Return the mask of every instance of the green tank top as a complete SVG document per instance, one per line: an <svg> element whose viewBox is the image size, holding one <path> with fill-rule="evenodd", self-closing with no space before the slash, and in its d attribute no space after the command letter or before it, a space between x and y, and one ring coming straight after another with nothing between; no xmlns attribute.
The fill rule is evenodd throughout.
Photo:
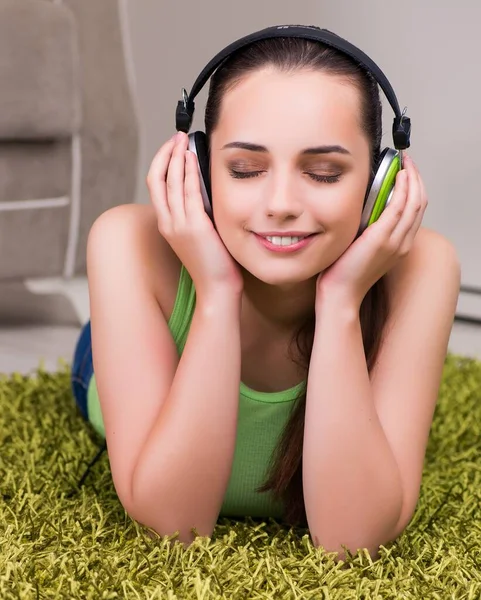
<svg viewBox="0 0 481 600"><path fill-rule="evenodd" d="M220 513L221 516L245 516L282 518L283 504L272 496L271 492L259 493L255 489L263 484L268 473L269 461L292 409L295 400L305 387L303 382L287 390L271 393L255 391L240 381L238 420L235 450L231 474ZM195 289L188 271L182 266L175 303L168 325L176 344L180 356L185 345L195 306ZM105 432L94 374L89 383L87 400L89 419L96 431L105 439Z"/></svg>

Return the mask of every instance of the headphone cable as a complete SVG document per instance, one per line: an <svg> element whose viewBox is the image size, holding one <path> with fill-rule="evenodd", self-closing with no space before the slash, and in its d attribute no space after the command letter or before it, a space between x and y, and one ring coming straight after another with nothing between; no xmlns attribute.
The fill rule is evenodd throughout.
<svg viewBox="0 0 481 600"><path fill-rule="evenodd" d="M80 489L84 483L90 471L93 466L100 458L102 454L107 448L107 443L105 439L97 452L97 453L87 467L86 471L85 471L77 485L77 489ZM75 489L68 494L68 497L72 497L77 490Z"/></svg>

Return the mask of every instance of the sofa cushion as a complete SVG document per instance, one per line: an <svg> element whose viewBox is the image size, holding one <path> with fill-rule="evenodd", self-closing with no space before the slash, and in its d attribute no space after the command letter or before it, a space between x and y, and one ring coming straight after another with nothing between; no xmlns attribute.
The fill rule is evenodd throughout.
<svg viewBox="0 0 481 600"><path fill-rule="evenodd" d="M5 202L10 202L70 196L71 190L72 166L72 147L71 140L55 140L50 142L28 141L0 142L0 205Z"/></svg>
<svg viewBox="0 0 481 600"><path fill-rule="evenodd" d="M75 20L69 8L63 5L37 0L1 0L0 8L0 140L23 140L56 139L70 137L79 130L81 117L78 44Z"/></svg>
<svg viewBox="0 0 481 600"><path fill-rule="evenodd" d="M68 242L71 207L68 205L34 208L30 207L16 210L0 211L0 280L15 280L40 277L55 277L63 273Z"/></svg>

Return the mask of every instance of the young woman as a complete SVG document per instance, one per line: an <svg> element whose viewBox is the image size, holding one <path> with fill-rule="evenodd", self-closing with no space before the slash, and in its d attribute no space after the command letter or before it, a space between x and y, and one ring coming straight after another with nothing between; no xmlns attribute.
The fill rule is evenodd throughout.
<svg viewBox="0 0 481 600"><path fill-rule="evenodd" d="M331 552L367 548L372 553L401 534L414 513L420 489L423 463L459 290L460 268L455 248L444 236L420 226L428 202L424 185L415 163L405 154L391 201L378 220L357 236L367 186L381 150L382 122L378 83L343 53L310 40L280 38L260 41L230 57L212 77L205 116L215 228L204 210L195 156L187 151L188 135L180 133L160 147L146 177L152 204L119 206L100 215L89 232L87 255L91 321L84 327L76 349L72 378L75 396L85 418L106 438L113 482L121 502L131 517L162 535L179 532L179 540L190 544L193 529L210 537L219 515L271 516L308 527L314 543Z"/></svg>

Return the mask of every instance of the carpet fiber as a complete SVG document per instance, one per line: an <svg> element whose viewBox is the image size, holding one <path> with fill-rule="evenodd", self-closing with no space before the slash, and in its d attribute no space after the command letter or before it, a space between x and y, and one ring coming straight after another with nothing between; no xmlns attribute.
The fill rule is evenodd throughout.
<svg viewBox="0 0 481 600"><path fill-rule="evenodd" d="M33 375L0 375L0 474L2 501L0 511L0 596L2 600L35 598L148 599L303 599L347 600L352 599L481 599L481 361L451 354L447 355L439 397L429 441L419 502L412 522L398 540L381 548L380 558L374 562L364 550L340 563L311 543L307 530L290 528L276 521L219 519L212 538L198 537L188 549L173 537L152 539L145 528L129 519L118 500L111 479L107 455L104 451L79 490L77 483L102 442L79 415L70 393L69 366L60 362L57 373L46 372L41 364Z"/></svg>

